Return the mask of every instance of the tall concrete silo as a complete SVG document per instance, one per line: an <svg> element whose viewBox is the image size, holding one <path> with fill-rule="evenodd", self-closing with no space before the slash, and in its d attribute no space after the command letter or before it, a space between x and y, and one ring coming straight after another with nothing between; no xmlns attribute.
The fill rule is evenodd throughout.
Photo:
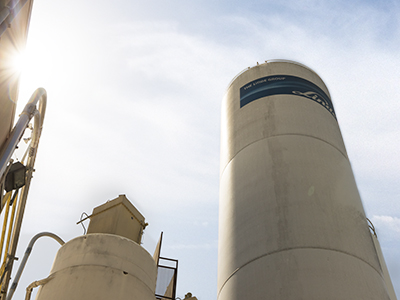
<svg viewBox="0 0 400 300"><path fill-rule="evenodd" d="M297 63L284 61L273 61L250 68L237 76L229 86L223 102L222 115L220 194L218 288L218 300L271 299L277 300L300 299L314 300L349 299L390 299L382 273L380 262L372 239L328 90L317 74L308 68Z"/></svg>

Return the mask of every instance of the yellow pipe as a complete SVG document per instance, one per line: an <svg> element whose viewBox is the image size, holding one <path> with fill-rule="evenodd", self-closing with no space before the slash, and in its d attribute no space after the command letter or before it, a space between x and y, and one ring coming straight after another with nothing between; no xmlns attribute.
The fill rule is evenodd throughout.
<svg viewBox="0 0 400 300"><path fill-rule="evenodd" d="M9 209L10 205L9 204L11 197L11 191L7 193L5 197L6 197L7 200L5 201L6 209L4 216L4 218L2 232L0 244L0 259L2 254L4 241L7 224L8 219Z"/></svg>
<svg viewBox="0 0 400 300"><path fill-rule="evenodd" d="M7 241L5 249L4 257L3 261L6 261L9 246L11 238L11 235L13 227L14 218L15 216L16 204L18 197L18 190L15 192L16 194L14 198L14 201L12 205L12 211L10 220L8 230Z"/></svg>
<svg viewBox="0 0 400 300"><path fill-rule="evenodd" d="M6 211L5 211L3 224L2 233L0 244L0 259L2 254L4 241L8 218L10 205L9 205L11 197L11 191L7 193L5 197L7 197L6 203ZM3 260L0 272L0 277L3 273L5 268L5 259ZM7 250L5 250L6 255L7 254ZM0 283L0 290L2 285ZM15 199L13 204L16 202Z"/></svg>
<svg viewBox="0 0 400 300"><path fill-rule="evenodd" d="M14 199L11 215L8 231L7 237L7 241L4 254L3 262L0 271L0 276L2 276L5 270L6 262L8 251L12 230L14 218L15 217L16 205L18 197L18 189L14 198ZM6 224L4 221L3 230L1 245L3 245L4 241L5 227L4 225ZM9 206L10 199L8 199L7 203L6 214L4 217L8 216L9 210ZM2 284L1 282L0 285L0 289L1 291ZM0 258L1 256L1 251L0 253Z"/></svg>
<svg viewBox="0 0 400 300"><path fill-rule="evenodd" d="M5 260L2 264L0 271L0 273L1 277L2 277L5 270ZM0 292L3 284L3 283L0 283Z"/></svg>

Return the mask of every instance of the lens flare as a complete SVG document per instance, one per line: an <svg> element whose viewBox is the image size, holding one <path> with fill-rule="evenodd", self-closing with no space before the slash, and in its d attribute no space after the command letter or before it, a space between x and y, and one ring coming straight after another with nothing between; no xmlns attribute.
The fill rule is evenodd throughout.
<svg viewBox="0 0 400 300"><path fill-rule="evenodd" d="M26 64L26 58L25 51L21 52L15 53L11 59L10 66L13 72L20 74L21 74Z"/></svg>

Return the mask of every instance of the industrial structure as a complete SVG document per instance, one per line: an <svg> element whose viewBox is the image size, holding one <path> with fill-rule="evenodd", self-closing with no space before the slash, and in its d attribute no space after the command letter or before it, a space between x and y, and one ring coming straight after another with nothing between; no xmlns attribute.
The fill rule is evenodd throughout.
<svg viewBox="0 0 400 300"><path fill-rule="evenodd" d="M230 85L223 103L221 154L220 222L218 272L218 300L277 299L378 299L397 300L373 226L366 218L347 155L328 90L317 74L308 68L297 63L284 61L271 61L249 69L239 74ZM43 88L37 88L15 123L15 112L18 95L19 73L12 67L11 59L25 47L32 7L32 0L0 1L0 211L3 221L0 243L0 300L11 300L36 240L44 236L52 237L61 245L48 277L33 282L27 288L26 299L30 299L33 288L40 287L36 300L67 299L85 300L104 299L176 300L178 260L161 257L162 232L153 256L141 246L142 234L147 225L144 216L122 195L95 208L92 214L79 222L90 219L88 231L66 243L54 233L42 232L33 237L19 265L18 271L12 273L19 237L46 109L47 95ZM12 156L24 135L29 134L27 152L20 161L13 161ZM198 300L190 293L186 293L184 300Z"/></svg>
<svg viewBox="0 0 400 300"><path fill-rule="evenodd" d="M177 270L177 260L176 268L164 267L160 265L160 258L161 238L153 257L141 246L142 232L147 225L143 216L129 201L124 194L94 209L92 215L87 217L91 219L87 233L71 240L63 245L57 253L50 275L35 285L42 285L36 297L37 300L70 299L72 294L76 300L97 299L128 299L132 298L145 300L164 299L175 299L175 293ZM157 289L162 292L159 296L156 291L157 274L160 273L158 280ZM165 270L170 271L166 278L162 276ZM161 283L164 278L164 284Z"/></svg>
<svg viewBox="0 0 400 300"><path fill-rule="evenodd" d="M396 299L392 285L374 231L370 230L364 211L333 107L328 89L318 75L309 68L294 62L284 61L269 61L241 72L229 85L222 107L219 239L218 268L218 300L269 299L333 299Z"/></svg>
<svg viewBox="0 0 400 300"><path fill-rule="evenodd" d="M0 5L0 210L3 220L3 224L0 242L0 300L6 299L10 279L13 267L17 247L28 194L33 171L46 108L47 95L45 90L40 88L35 91L14 126L14 122L20 77L19 71L13 64L13 59L25 49L32 6L32 1L22 0L9 1L1 0ZM30 143L21 161L14 162L12 156L24 134L30 131L30 135L25 140ZM31 119L34 123L30 124Z"/></svg>
<svg viewBox="0 0 400 300"><path fill-rule="evenodd" d="M142 232L147 225L141 214L124 195L95 208L92 215L87 217L91 220L87 233L66 243L54 233L43 232L34 236L29 244L16 272L13 272L13 267L21 229L38 147L43 126L47 100L47 92L42 88L37 88L15 123L20 73L13 63L15 59L25 49L33 1L29 0L0 0L0 211L3 222L0 240L0 300L11 300L18 285L19 280L35 243L40 238L44 236L54 238L62 246L58 252L50 276L33 282L27 288L26 299L30 299L32 291L35 287L41 287L36 299L71 299L71 294L76 299L131 299L133 294L137 299L146 300L162 299L175 300L176 291L178 260L160 257L162 240L162 233L153 257L141 246ZM14 161L13 155L23 139L28 143L25 153L20 161ZM184 299L197 300L188 296ZM12 273L14 278L10 283Z"/></svg>

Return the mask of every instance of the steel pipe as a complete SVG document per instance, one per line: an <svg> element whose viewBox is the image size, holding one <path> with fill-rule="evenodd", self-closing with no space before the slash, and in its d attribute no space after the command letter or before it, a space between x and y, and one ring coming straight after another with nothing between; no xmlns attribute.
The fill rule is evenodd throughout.
<svg viewBox="0 0 400 300"><path fill-rule="evenodd" d="M35 126L31 143L31 147L36 148L37 146L43 124L43 121L46 107L47 99L47 94L44 88L38 88L32 95L29 101L26 105L21 115L11 134L11 136L7 142L5 149L1 156L0 161L0 179L4 174L6 169L9 162L29 123L31 119L35 116ZM37 111L36 106L39 101L39 108ZM38 116L36 110L39 114Z"/></svg>
<svg viewBox="0 0 400 300"><path fill-rule="evenodd" d="M29 243L20 266L15 276L14 282L12 284L6 299L11 300L16 289L20 278L25 266L28 259L31 253L34 243L40 238L44 236L47 236L52 238L58 242L61 246L65 244L65 243L60 237L55 234L48 232L43 232L34 236Z"/></svg>

